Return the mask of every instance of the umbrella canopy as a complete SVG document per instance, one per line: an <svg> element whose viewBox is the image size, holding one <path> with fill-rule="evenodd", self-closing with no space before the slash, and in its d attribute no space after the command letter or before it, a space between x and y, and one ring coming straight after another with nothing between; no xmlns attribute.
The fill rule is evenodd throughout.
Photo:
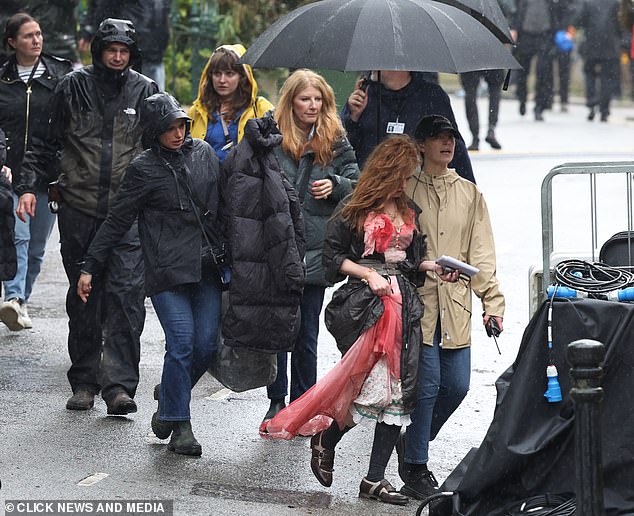
<svg viewBox="0 0 634 516"><path fill-rule="evenodd" d="M385 70L399 70L459 73L476 70L521 68L508 49L486 28L472 16L454 7L431 0L322 0L294 10L278 20L253 43L241 61L255 67L319 68L346 71Z"/></svg>
<svg viewBox="0 0 634 516"><path fill-rule="evenodd" d="M509 24L497 0L435 0L441 3L453 6L469 14L489 29L502 43L514 44L510 31Z"/></svg>

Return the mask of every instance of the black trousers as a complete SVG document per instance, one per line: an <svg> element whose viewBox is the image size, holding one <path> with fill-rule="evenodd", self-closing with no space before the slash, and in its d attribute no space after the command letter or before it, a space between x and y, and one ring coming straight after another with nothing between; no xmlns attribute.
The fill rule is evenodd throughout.
<svg viewBox="0 0 634 516"><path fill-rule="evenodd" d="M586 88L586 105L591 108L598 106L601 114L605 116L610 115L609 107L611 99L614 95L616 87L620 78L619 59L586 59L584 62L584 73Z"/></svg>
<svg viewBox="0 0 634 516"><path fill-rule="evenodd" d="M559 78L558 89L559 97L561 104L568 104L570 83L570 74L572 57L572 52L564 52L558 51L556 54L556 58L558 70L558 80Z"/></svg>
<svg viewBox="0 0 634 516"><path fill-rule="evenodd" d="M87 303L83 303L76 291L82 263L89 247L102 221L78 211L66 204L62 204L58 213L58 220L62 258L69 284L66 300L66 308L69 319L68 349L72 365L67 374L73 393L80 387L91 389L96 394L101 390L104 400L108 401L122 389L134 398L139 379L140 339L145 319L144 294L144 272L137 223L132 227L114 248L103 272L93 277L91 293Z"/></svg>
<svg viewBox="0 0 634 516"><path fill-rule="evenodd" d="M527 81L532 59L536 56L536 79L535 108L537 112L547 109L552 101L553 70L552 63L552 54L553 38L550 32L535 34L522 32L519 36L515 53L516 58L523 70L514 71L517 75L517 98L522 102L527 102Z"/></svg>
<svg viewBox="0 0 634 516"><path fill-rule="evenodd" d="M465 92L465 100L466 114L470 131L474 139L479 139L479 118L477 104L477 90L481 79L485 80L488 86L489 108L488 125L491 130L497 126L501 94L501 90L504 80L504 71L500 70L487 70L481 71L468 72L460 74L460 79Z"/></svg>

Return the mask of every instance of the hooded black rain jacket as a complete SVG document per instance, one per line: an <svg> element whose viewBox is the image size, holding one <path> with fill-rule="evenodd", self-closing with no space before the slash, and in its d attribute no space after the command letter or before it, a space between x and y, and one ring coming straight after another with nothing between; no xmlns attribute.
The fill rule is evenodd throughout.
<svg viewBox="0 0 634 516"><path fill-rule="evenodd" d="M92 274L99 272L107 261L111 248L132 225L138 216L139 232L145 268L145 286L147 297L177 285L200 282L201 276L201 254L203 246L202 232L194 211L200 202L206 210L205 224L217 225L219 191L218 186L219 164L213 149L205 142L188 136L179 151L168 151L155 142L151 148L145 151L131 162L108 216L91 244L83 270ZM196 204L191 203L189 189L196 194Z"/></svg>

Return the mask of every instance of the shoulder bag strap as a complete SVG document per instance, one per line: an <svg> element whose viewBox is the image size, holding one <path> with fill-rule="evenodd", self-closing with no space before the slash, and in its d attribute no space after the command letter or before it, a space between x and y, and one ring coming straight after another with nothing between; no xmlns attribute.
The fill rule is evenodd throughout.
<svg viewBox="0 0 634 516"><path fill-rule="evenodd" d="M195 202L193 193L188 181L186 179L184 182L188 197L192 206L192 209L202 232L203 237L210 249L214 247L211 240L213 240L216 245L220 245L220 243L216 237L216 235L211 235L211 239L202 222L199 211L204 208ZM162 156L160 157L164 163L172 172L178 182L178 176L170 163ZM189 178L191 175L187 162L185 162L185 168L186 174Z"/></svg>

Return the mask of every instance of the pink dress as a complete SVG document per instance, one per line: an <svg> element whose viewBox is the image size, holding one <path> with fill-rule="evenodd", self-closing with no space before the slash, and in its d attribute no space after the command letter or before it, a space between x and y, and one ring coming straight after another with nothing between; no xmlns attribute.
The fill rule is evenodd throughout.
<svg viewBox="0 0 634 516"><path fill-rule="evenodd" d="M362 334L337 364L309 390L270 420L262 430L271 438L290 439L298 435L313 435L329 427L334 418L342 429L349 413L356 422L370 422L383 421L389 424L406 425L410 423L409 416L403 409L400 381L400 362L402 331L402 300L396 277L391 275L392 294L382 297L384 312L375 325ZM364 224L364 257L376 252L384 254L386 263L393 264L405 259L405 251L411 242L416 227L407 223L396 228L385 214L370 212Z"/></svg>

